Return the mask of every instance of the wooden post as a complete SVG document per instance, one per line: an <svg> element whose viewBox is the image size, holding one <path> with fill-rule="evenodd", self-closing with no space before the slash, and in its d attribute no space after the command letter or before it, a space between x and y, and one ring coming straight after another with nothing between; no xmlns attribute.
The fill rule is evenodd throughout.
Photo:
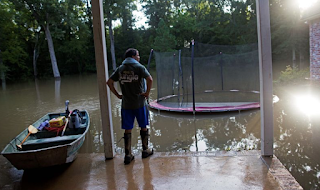
<svg viewBox="0 0 320 190"><path fill-rule="evenodd" d="M100 105L102 125L102 130L104 145L105 159L111 159L115 156L114 145L113 128L111 111L110 98L110 91L107 87L106 82L109 77L108 71L107 52L106 46L104 18L102 0L95 0L91 1L92 6L93 24L94 39L95 49L96 67L97 71L97 78L99 93Z"/></svg>
<svg viewBox="0 0 320 190"><path fill-rule="evenodd" d="M256 0L257 8L257 25L258 33L259 55L259 60L260 82L260 91L261 129L261 156L273 156L273 104L272 67L271 42L270 21L269 4L269 0Z"/></svg>

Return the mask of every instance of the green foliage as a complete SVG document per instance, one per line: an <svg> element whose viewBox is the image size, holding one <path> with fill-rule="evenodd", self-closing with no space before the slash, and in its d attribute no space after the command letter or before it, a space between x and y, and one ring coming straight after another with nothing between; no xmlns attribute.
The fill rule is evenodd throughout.
<svg viewBox="0 0 320 190"><path fill-rule="evenodd" d="M170 33L169 26L168 28L164 21L164 20L161 19L159 24L159 28L156 30L157 36L155 39L154 44L154 50L164 52L172 51L175 49L177 42L176 44L175 36L171 34Z"/></svg>
<svg viewBox="0 0 320 190"><path fill-rule="evenodd" d="M151 48L157 51L169 51L183 48L193 39L198 42L225 45L251 44L257 42L257 20L255 0L214 0L139 0L148 19L149 28L136 28L132 12L137 8L135 4L136 0L104 0L104 7L106 27L112 21L120 21L120 25L113 28L116 61L118 66L122 62L124 50L131 47L136 48L140 51L142 65L147 65ZM61 76L89 72L96 72L91 9L89 0L70 0L66 1L54 0L0 0L0 38L1 61L0 72L5 71L8 82L33 77L33 66L32 61L34 49L39 53L37 67L40 77L52 76L52 67L43 25L49 24ZM308 60L308 26L300 20L300 13L296 5L289 0L270 0L272 46L274 63L282 62L287 63L292 61L292 52L296 51L296 60ZM281 75L279 79L282 83L286 81L294 81L303 71L288 68ZM108 63L111 69L110 42L108 32L106 36L107 44ZM154 66L154 58L151 62Z"/></svg>
<svg viewBox="0 0 320 190"><path fill-rule="evenodd" d="M38 77L52 76L52 69L50 56L44 31L44 27L49 24L59 68L61 75L82 73L87 72L95 72L95 60L93 44L93 36L91 18L91 10L87 7L89 3L81 0L60 1L54 0L45 1L39 0L26 0L24 1L12 0L11 7L6 9L6 12L10 12L14 13L14 17L6 20L12 20L15 27L19 27L18 32L13 35L7 35L5 42L10 42L7 48L12 50L7 53L3 50L3 67L8 69L6 75L10 81L33 76L33 65L32 61L34 49L39 55L37 65ZM19 41L15 43L9 41L19 37ZM39 41L36 37L39 32ZM23 47L18 43L27 45ZM0 43L0 48L2 48L3 43ZM18 53L18 50L26 52ZM10 29L11 34L14 30ZM18 49L13 51L14 47ZM13 61L17 59L20 61ZM16 73L16 77L13 73ZM9 58L5 56L10 56Z"/></svg>
<svg viewBox="0 0 320 190"><path fill-rule="evenodd" d="M280 85L295 84L303 82L306 78L310 76L310 73L309 68L303 69L304 70L300 70L297 68L293 68L289 65L288 64L285 71L281 71L281 73L278 79L278 80L275 81L275 84Z"/></svg>
<svg viewBox="0 0 320 190"><path fill-rule="evenodd" d="M308 59L309 49L309 32L308 25L301 18L301 11L298 3L294 3L290 0L270 0L270 15L272 39L272 48L273 58L275 61L285 59L293 61L289 59L292 58L293 51L298 51L296 59L300 59L300 55L307 59Z"/></svg>
<svg viewBox="0 0 320 190"><path fill-rule="evenodd" d="M196 28L192 26L196 26L196 22L195 17L191 16L189 12L183 13L182 9L181 11L179 10L174 16L173 22L172 24L171 33L176 37L177 45L177 49L181 49L181 48L185 47L185 44L190 42L193 38L195 35Z"/></svg>
<svg viewBox="0 0 320 190"><path fill-rule="evenodd" d="M86 18L85 11L85 6L81 2L77 1L72 4L69 3L66 9L67 10L66 14L69 15L64 23L57 26L61 31L65 31L61 37L55 41L57 54L58 59L60 63L59 67L61 71L60 72L65 75L70 74L74 74L86 72L86 68L88 68L88 63L90 63L89 50L88 42L91 41L91 34L89 30L89 26L84 22L83 23L82 18ZM92 53L91 56L95 56Z"/></svg>
<svg viewBox="0 0 320 190"><path fill-rule="evenodd" d="M166 21L167 23L171 24L172 20L171 18L172 12L172 5L173 1L167 0L161 0L157 1L153 0L141 0L139 1L146 4L143 6L145 9L145 14L148 15L149 19L149 22L148 22L153 32L157 29L161 19Z"/></svg>
<svg viewBox="0 0 320 190"><path fill-rule="evenodd" d="M5 1L0 1L0 16L1 14L0 23L0 32L1 30L0 39L0 45L2 64L0 70L0 72L4 72L6 77L8 81L15 79L27 79L30 75L29 71L33 69L28 63L28 48L26 40L30 37L30 32L25 30L23 26L18 22L25 19L20 17L20 16L16 11L13 4L9 1L3 0Z"/></svg>

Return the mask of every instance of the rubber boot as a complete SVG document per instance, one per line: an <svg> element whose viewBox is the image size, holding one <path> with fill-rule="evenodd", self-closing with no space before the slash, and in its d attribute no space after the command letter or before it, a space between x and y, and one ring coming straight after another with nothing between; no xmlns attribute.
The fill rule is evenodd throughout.
<svg viewBox="0 0 320 190"><path fill-rule="evenodd" d="M142 153L142 158L146 158L152 155L153 153L153 149L150 150L148 147L148 142L149 138L148 138L149 136L148 131L149 130L145 131L140 130L140 132L142 143L143 150Z"/></svg>
<svg viewBox="0 0 320 190"><path fill-rule="evenodd" d="M134 156L131 152L131 133L124 133L125 148L125 152L124 163L125 165L129 164L133 159L134 161Z"/></svg>

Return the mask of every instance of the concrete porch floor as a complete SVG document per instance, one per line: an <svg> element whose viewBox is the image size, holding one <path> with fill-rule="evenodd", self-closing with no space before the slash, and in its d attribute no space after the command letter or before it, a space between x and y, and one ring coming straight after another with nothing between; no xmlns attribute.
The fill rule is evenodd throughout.
<svg viewBox="0 0 320 190"><path fill-rule="evenodd" d="M19 171L14 168L8 168L11 164L2 156L1 162L7 162L7 171L3 170L5 166L1 165L2 171L0 174L1 181L0 188L6 190L12 189L53 190L67 190L71 189L84 190L103 190L107 189L114 190L134 190L139 189L150 190L154 189L165 190L185 190L189 189L196 190L229 190L237 189L241 190L254 189L265 189L269 190L284 189L302 189L301 187L279 161L276 157L270 158L261 158L260 151L243 151L239 152L225 151L219 152L175 153L160 153L156 152L153 156L145 159L141 159L141 154L135 155L135 160L127 166L123 164L123 155L116 155L114 159L105 161L103 153L83 154L79 154L77 159L73 163L55 167L33 170L23 171Z"/></svg>

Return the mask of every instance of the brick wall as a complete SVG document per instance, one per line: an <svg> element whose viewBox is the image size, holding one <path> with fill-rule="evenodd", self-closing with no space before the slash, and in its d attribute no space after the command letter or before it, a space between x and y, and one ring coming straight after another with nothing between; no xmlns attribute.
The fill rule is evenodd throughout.
<svg viewBox="0 0 320 190"><path fill-rule="evenodd" d="M310 28L310 78L313 80L320 80L320 18L316 19L311 21L309 26Z"/></svg>

